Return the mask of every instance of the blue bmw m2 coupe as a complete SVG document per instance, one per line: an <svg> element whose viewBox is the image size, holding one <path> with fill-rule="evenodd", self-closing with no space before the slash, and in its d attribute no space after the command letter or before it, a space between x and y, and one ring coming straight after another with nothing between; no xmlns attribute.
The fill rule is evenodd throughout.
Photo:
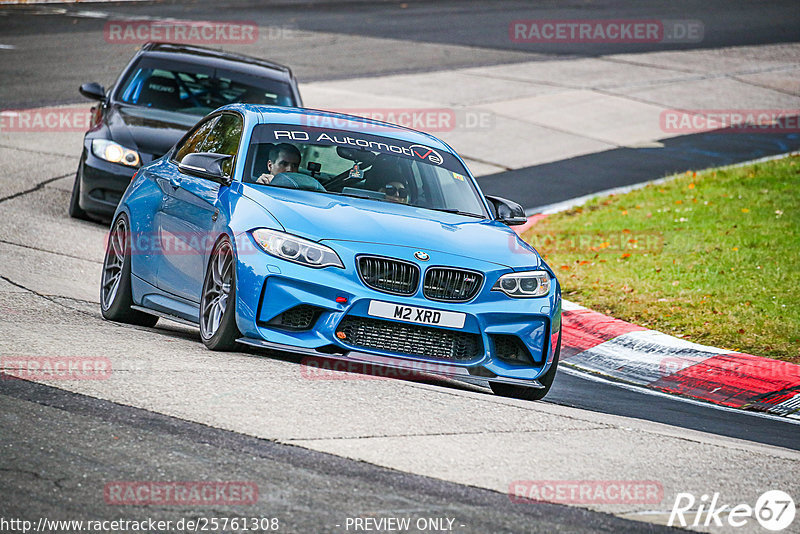
<svg viewBox="0 0 800 534"><path fill-rule="evenodd" d="M559 282L539 254L508 227L526 222L522 207L510 201L483 195L461 158L445 143L425 133L367 119L315 110L236 104L220 108L200 121L166 155L137 170L113 217L101 280L101 310L105 319L151 326L161 317L198 325L203 343L212 350L228 350L245 345L408 370L421 370L491 387L496 394L532 400L543 398L554 382L561 342L561 299Z"/></svg>

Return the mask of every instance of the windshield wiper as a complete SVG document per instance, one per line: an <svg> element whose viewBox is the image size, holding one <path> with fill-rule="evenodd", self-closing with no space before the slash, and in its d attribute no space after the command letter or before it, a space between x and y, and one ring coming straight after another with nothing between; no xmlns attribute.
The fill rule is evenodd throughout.
<svg viewBox="0 0 800 534"><path fill-rule="evenodd" d="M435 208L420 206L409 204L409 206L414 207L449 213L472 217L476 218L485 219L483 215L463 211L453 208ZM363 199L374 200L382 202L392 202L384 198L379 198L375 196L367 194L361 194L354 192L342 192L326 191L330 193L337 195Z"/></svg>
<svg viewBox="0 0 800 534"><path fill-rule="evenodd" d="M454 208L438 208L426 207L426 209L448 213L456 214L460 215L484 219L485 217L482 215L469 212L465 212Z"/></svg>
<svg viewBox="0 0 800 534"><path fill-rule="evenodd" d="M361 194L348 192L346 193L343 192L327 191L328 192L336 195L363 199L376 200L383 201L383 199L377 198L368 194Z"/></svg>

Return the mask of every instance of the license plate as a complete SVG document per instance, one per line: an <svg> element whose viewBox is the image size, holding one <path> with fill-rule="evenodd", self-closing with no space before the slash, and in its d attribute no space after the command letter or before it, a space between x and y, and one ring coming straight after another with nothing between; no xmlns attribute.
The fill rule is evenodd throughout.
<svg viewBox="0 0 800 534"><path fill-rule="evenodd" d="M461 328L464 326L466 315L465 313L437 310L396 304L373 300L371 300L368 310L368 315L376 317L391 319L407 322L435 326L441 326L455 328Z"/></svg>

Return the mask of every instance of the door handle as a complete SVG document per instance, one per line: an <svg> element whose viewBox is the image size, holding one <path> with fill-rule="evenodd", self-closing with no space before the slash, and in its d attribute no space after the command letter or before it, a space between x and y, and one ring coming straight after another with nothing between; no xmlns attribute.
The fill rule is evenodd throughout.
<svg viewBox="0 0 800 534"><path fill-rule="evenodd" d="M170 177L169 181L173 189L177 189L181 186L181 181L180 177L172 176L174 177Z"/></svg>

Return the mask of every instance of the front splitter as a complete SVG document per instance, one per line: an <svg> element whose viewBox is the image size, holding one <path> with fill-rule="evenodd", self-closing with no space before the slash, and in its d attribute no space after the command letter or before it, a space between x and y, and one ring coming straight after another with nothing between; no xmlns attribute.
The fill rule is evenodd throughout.
<svg viewBox="0 0 800 534"><path fill-rule="evenodd" d="M281 344L253 338L241 337L236 342L251 346L284 352L299 354L316 358L348 362L356 364L364 364L399 370L412 373L439 376L457 380L484 387L490 382L520 386L543 390L544 386L537 380L526 380L495 376L482 376L471 374L467 368L439 362L422 362L405 360L355 351L350 351L342 353L327 353L312 349Z"/></svg>

